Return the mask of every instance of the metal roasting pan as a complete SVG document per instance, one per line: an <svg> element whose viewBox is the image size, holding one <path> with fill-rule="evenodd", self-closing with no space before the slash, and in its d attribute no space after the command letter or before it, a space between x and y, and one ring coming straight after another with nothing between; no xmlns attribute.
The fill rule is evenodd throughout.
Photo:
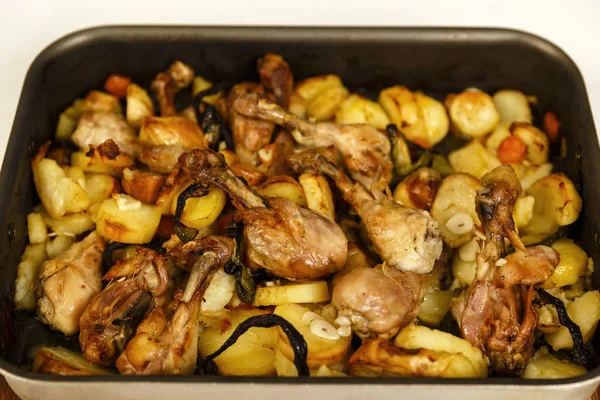
<svg viewBox="0 0 600 400"><path fill-rule="evenodd" d="M7 148L0 178L0 225L5 230L0 239L0 370L14 391L24 399L96 399L107 398L136 399L187 398L246 399L399 399L588 399L600 382L600 366L580 378L530 381L516 378L460 379L450 380L421 378L411 379L204 377L195 376L135 377L64 377L35 374L29 371L27 350L38 343L68 344L67 340L46 329L30 315L15 313L11 298L18 261L26 243L26 215L37 201L29 161L33 149L52 137L60 111L91 89L100 87L110 73L123 73L139 83L148 84L156 74L177 59L192 65L197 73L213 81L256 80L255 64L257 57L266 52L280 52L290 64L296 79L318 74L337 73L351 89L373 91L395 84L402 84L435 96L469 87L492 91L502 88L514 88L539 97L537 119L544 109L555 111L561 122L561 132L566 137L567 156L557 167L578 184L584 200L583 216L570 229L569 235L578 241L600 266L600 149L583 80L576 66L564 52L545 40L527 33L501 29L443 28L335 28L144 26L110 26L88 29L71 34L50 45L35 59L26 77ZM595 287L600 287L600 273L597 269L594 279ZM599 350L599 334L594 340L594 347Z"/></svg>

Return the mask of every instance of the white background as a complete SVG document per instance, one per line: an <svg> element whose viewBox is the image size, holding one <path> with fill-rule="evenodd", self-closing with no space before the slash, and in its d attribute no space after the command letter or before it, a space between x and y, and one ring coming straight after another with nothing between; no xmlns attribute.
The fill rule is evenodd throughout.
<svg viewBox="0 0 600 400"><path fill-rule="evenodd" d="M3 157L25 73L36 55L46 46L64 34L89 26L112 24L284 25L415 26L478 26L509 27L529 31L553 41L570 55L583 73L596 121L600 121L600 0L505 0L501 1L473 0L388 0L306 0L300 1L272 0L192 0L188 1L114 0L93 1L77 0L0 0L0 159Z"/></svg>

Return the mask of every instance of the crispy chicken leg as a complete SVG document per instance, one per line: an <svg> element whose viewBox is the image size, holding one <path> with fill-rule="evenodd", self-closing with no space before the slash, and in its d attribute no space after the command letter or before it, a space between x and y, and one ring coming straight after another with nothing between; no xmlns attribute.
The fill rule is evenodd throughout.
<svg viewBox="0 0 600 400"><path fill-rule="evenodd" d="M343 267L347 257L347 240L342 229L331 219L323 215L298 206L290 200L277 197L264 199L238 179L225 162L223 155L206 148L200 148L183 153L179 160L182 167L195 181L207 185L216 184L228 192L244 224L244 239L246 246L246 263L249 268L263 268L277 276L292 280L306 281L321 278L336 272Z"/></svg>
<svg viewBox="0 0 600 400"><path fill-rule="evenodd" d="M290 99L293 89L293 76L288 64L280 55L272 53L267 53L258 60L258 72L262 83L265 88L273 92L277 103L286 110L289 107Z"/></svg>
<svg viewBox="0 0 600 400"><path fill-rule="evenodd" d="M342 156L346 167L353 179L361 184L366 188L370 188L371 184L381 179L389 181L391 177L392 164L390 156L391 147L388 137L382 132L370 125L364 124L343 125L326 122L318 123L309 123L288 112L267 98L254 93L239 97L233 104L233 110L245 116L275 123L289 130L299 144L309 147L322 147L333 145Z"/></svg>
<svg viewBox="0 0 600 400"><path fill-rule="evenodd" d="M75 334L79 331L79 320L89 301L101 291L102 255L105 249L106 242L95 230L82 241L74 244L65 252L54 259L45 262L40 269L38 277L39 281L37 288L39 298L38 305L38 315L41 321L62 332L67 336Z"/></svg>
<svg viewBox="0 0 600 400"><path fill-rule="evenodd" d="M159 73L152 82L151 86L155 94L160 106L161 116L172 116L177 115L177 111L175 107L175 94L181 89L189 85L194 78L194 72L191 67L179 61L175 61L169 68L167 71Z"/></svg>
<svg viewBox="0 0 600 400"><path fill-rule="evenodd" d="M524 247L516 231L512 215L515 203L521 191L521 186L511 166L500 166L484 176L482 180L482 187L476 196L476 208L486 233L486 239L482 251L477 257L477 269L475 279L469 288L453 301L451 311L460 328L463 338L484 351L490 360L491 366L498 375L520 375L533 353L534 334L538 321L538 314L533 304L535 294L534 286L539 285L552 275L560 257L556 251L546 246ZM506 236L517 250L504 259Z"/></svg>
<svg viewBox="0 0 600 400"><path fill-rule="evenodd" d="M217 269L222 267L232 256L235 245L233 239L217 236L212 236L196 241L188 242L181 252L188 253L189 247L196 257L184 292L176 293L176 299L171 304L153 309L140 325L134 338L128 343L126 348L117 360L116 366L121 374L134 375L166 374L175 375L192 374L195 370L198 351L197 346L199 331L199 311L203 296L212 275Z"/></svg>
<svg viewBox="0 0 600 400"><path fill-rule="evenodd" d="M79 338L83 354L86 359L100 365L111 365L123 350L134 333L137 326L151 308L158 298L167 292L169 277L163 256L149 249L141 248L136 251L136 256L121 261L116 264L105 274L104 279L110 281L104 290L91 300L80 319L81 332Z"/></svg>
<svg viewBox="0 0 600 400"><path fill-rule="evenodd" d="M387 193L389 189L384 182L373 183L370 193L360 185L353 182L317 149L310 149L295 154L289 158L289 165L297 173L306 171L320 173L330 176L341 191L344 198L356 211L361 218L376 251L389 266L400 270L418 273L427 273L433 270L435 261L440 257L443 247L437 224L431 217L427 211L411 209L393 201Z"/></svg>

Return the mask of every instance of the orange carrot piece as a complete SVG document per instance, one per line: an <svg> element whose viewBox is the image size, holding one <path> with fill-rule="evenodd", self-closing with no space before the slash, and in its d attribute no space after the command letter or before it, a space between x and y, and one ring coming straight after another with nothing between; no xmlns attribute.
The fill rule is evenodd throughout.
<svg viewBox="0 0 600 400"><path fill-rule="evenodd" d="M519 137L515 136L509 136L499 146L497 154L500 161L504 164L517 164L521 162L525 159L527 149L526 145Z"/></svg>
<svg viewBox="0 0 600 400"><path fill-rule="evenodd" d="M548 135L551 142L555 142L557 140L559 133L560 123L556 115L552 112L546 112L544 118L543 127L544 125L544 130Z"/></svg>
<svg viewBox="0 0 600 400"><path fill-rule="evenodd" d="M105 90L109 93L121 98L126 96L127 88L131 83L131 79L120 75L115 74L111 74L107 79L104 86Z"/></svg>

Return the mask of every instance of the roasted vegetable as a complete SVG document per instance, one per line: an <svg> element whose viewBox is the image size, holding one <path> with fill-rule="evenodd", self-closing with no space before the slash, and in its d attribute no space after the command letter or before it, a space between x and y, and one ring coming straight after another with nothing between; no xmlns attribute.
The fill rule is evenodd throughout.
<svg viewBox="0 0 600 400"><path fill-rule="evenodd" d="M294 283L282 285L265 286L256 288L254 303L255 306L263 306L288 304L320 303L330 300L330 296L328 286L326 281L317 281L308 283Z"/></svg>
<svg viewBox="0 0 600 400"><path fill-rule="evenodd" d="M586 275L588 263L588 257L584 250L578 246L570 239L561 239L550 245L553 249L559 252L560 256L560 261L553 274L544 284L543 288L553 288L562 287L574 284L582 277Z"/></svg>
<svg viewBox="0 0 600 400"><path fill-rule="evenodd" d="M388 117L382 107L377 103L369 100L357 94L352 94L341 103L335 115L335 122L341 124L369 124L379 129L384 129L389 123Z"/></svg>
<svg viewBox="0 0 600 400"><path fill-rule="evenodd" d="M519 91L507 89L503 89L496 92L493 96L493 101L496 109L500 117L501 122L506 123L519 122L532 123L532 115L527 96Z"/></svg>
<svg viewBox="0 0 600 400"><path fill-rule="evenodd" d="M110 375L113 373L110 370L100 367L95 364L85 360L81 354L66 349L61 347L55 347L43 346L36 351L32 366L32 371L44 374L60 375L67 376L81 376L104 375Z"/></svg>
<svg viewBox="0 0 600 400"><path fill-rule="evenodd" d="M448 160L455 172L467 173L479 178L486 174L501 164L497 157L488 149L482 145L479 141L473 140L468 144L461 148L452 152L448 156Z"/></svg>
<svg viewBox="0 0 600 400"><path fill-rule="evenodd" d="M431 216L439 225L441 236L448 245L453 248L458 247L468 242L472 237L477 226L481 225L475 209L475 197L481 185L478 179L464 173L456 173L444 179L439 187L434 201L430 209Z"/></svg>
<svg viewBox="0 0 600 400"><path fill-rule="evenodd" d="M327 180L324 176L312 173L303 173L298 179L306 198L307 207L312 210L328 216L335 221L335 206L331 189Z"/></svg>
<svg viewBox="0 0 600 400"><path fill-rule="evenodd" d="M562 379L576 377L584 374L588 371L583 366L575 364L566 360L562 360L555 357L549 353L548 348L544 346L537 351L523 373L522 377L528 379Z"/></svg>
<svg viewBox="0 0 600 400"><path fill-rule="evenodd" d="M138 85L130 84L126 90L126 119L129 125L136 129L140 127L146 118L154 115L154 107L151 99L146 91Z"/></svg>
<svg viewBox="0 0 600 400"><path fill-rule="evenodd" d="M412 92L407 88L403 86L394 86L380 91L378 101L387 113L392 123L396 125L405 136L409 140L425 148L430 148L441 141L448 134L449 124L448 117L443 105L435 99L425 95L420 91Z"/></svg>
<svg viewBox="0 0 600 400"><path fill-rule="evenodd" d="M151 205L145 204L127 195L117 194L101 203L100 207L95 216L97 230L101 235L107 239L125 243L138 244L147 243L151 241L159 225L161 214L157 208Z"/></svg>
<svg viewBox="0 0 600 400"><path fill-rule="evenodd" d="M441 183L441 176L435 169L423 167L416 170L401 181L395 188L393 196L394 200L402 204L412 208L416 208L425 210L429 210L434 200L437 191Z"/></svg>
<svg viewBox="0 0 600 400"><path fill-rule="evenodd" d="M43 218L42 214L38 213L30 213L27 217L27 228L29 240L29 244L44 243L46 240L48 234L46 225Z"/></svg>
<svg viewBox="0 0 600 400"><path fill-rule="evenodd" d="M36 310L37 298L35 291L38 269L44 262L48 258L45 243L27 244L21 257L20 262L17 267L17 277L15 283L14 301L17 309L32 311Z"/></svg>
<svg viewBox="0 0 600 400"><path fill-rule="evenodd" d="M282 197L290 200L302 207L306 207L307 205L306 197L302 186L294 179L286 174L281 176L276 176L268 179L259 186L257 190L262 196L271 197Z"/></svg>
<svg viewBox="0 0 600 400"><path fill-rule="evenodd" d="M470 137L477 138L481 137L494 130L500 120L500 116L492 99L487 93L476 89L468 89L459 94L451 94L446 97L445 102L451 121L461 134Z"/></svg>
<svg viewBox="0 0 600 400"><path fill-rule="evenodd" d="M114 195L121 192L121 186L118 180L112 176L107 174L97 174L91 173L85 175L85 188L90 200L90 205L98 204Z"/></svg>
<svg viewBox="0 0 600 400"><path fill-rule="evenodd" d="M340 105L349 94L348 90L344 87L340 78L335 75L326 75L309 78L298 83L295 88L295 92L303 99L306 104L306 112L308 117L320 121L330 120L335 114Z"/></svg>

